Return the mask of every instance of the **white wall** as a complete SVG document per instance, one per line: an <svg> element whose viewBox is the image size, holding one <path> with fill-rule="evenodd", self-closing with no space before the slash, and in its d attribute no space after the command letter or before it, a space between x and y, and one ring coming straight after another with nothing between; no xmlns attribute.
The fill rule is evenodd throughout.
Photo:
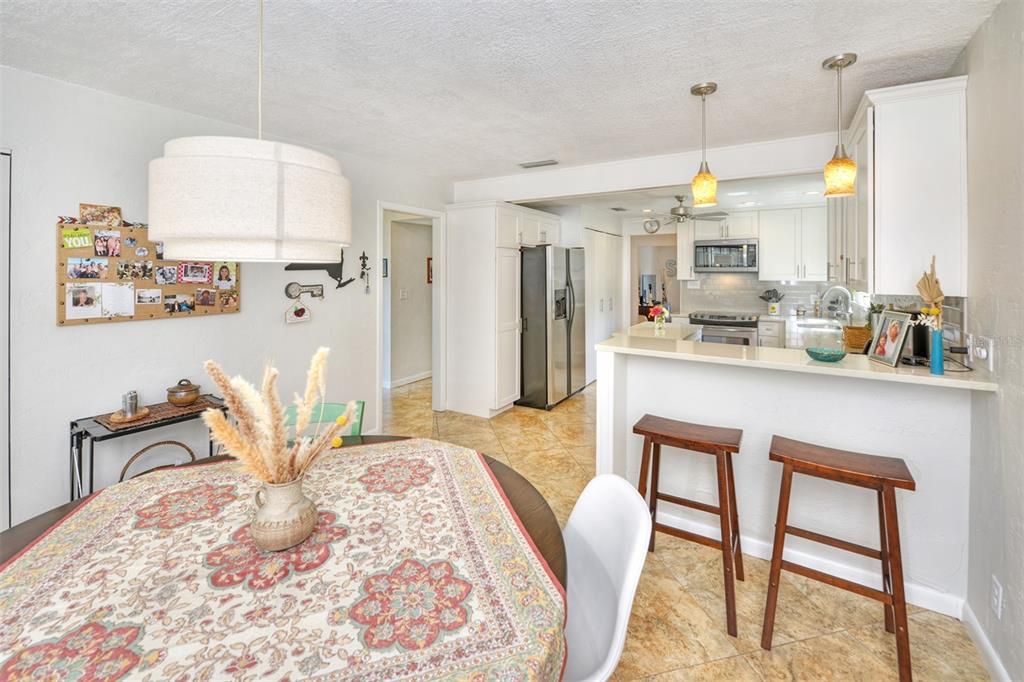
<svg viewBox="0 0 1024 682"><path fill-rule="evenodd" d="M517 202L689 184L700 163L700 151L687 152L536 171L506 176L456 182L453 191L456 202L491 200ZM732 179L789 175L819 172L834 151L835 139L834 134L815 135L710 149L707 153L710 166L720 181Z"/></svg>
<svg viewBox="0 0 1024 682"><path fill-rule="evenodd" d="M426 278L426 259L432 255L432 225L392 221L390 225L390 260L389 265L390 313L390 363L389 382L391 386L397 386L430 376L431 368L432 284L428 284Z"/></svg>
<svg viewBox="0 0 1024 682"><path fill-rule="evenodd" d="M1020 259L1024 249L1024 0L1004 0L973 37L954 69L953 75L967 74L969 245L969 331L996 339L995 372L1000 388L997 394L976 395L972 407L971 479L971 547L969 565L968 604L1011 679L1024 680L1024 319L1020 302L1022 287ZM988 607L992 575L1003 584L1005 605L1002 620Z"/></svg>
<svg viewBox="0 0 1024 682"><path fill-rule="evenodd" d="M207 357L221 360L228 371L256 378L264 362L273 361L282 372L282 392L287 396L302 384L309 357L319 344L333 347L328 388L333 399L361 398L368 401L363 432L379 428L375 355L378 321L375 296L365 294L359 281L339 291L325 273L284 271L280 264L243 265L241 313L201 319L163 320L58 328L55 322L55 220L58 215L76 215L79 201L120 205L127 220L146 221L148 161L160 155L164 141L173 137L202 134L248 135L252 133L228 124L119 97L4 67L0 69L0 146L13 149L12 231L18 250L12 269L12 445L15 523L68 500L67 430L70 419L117 409L123 391L137 389L144 403L165 400L163 389L184 376L209 386L200 366ZM447 197L447 183L326 149L338 158L352 184L354 239L346 254L346 276L358 275L358 256L365 250L373 267L373 288L381 285L376 245L377 200L441 209ZM158 438L176 437L205 452L205 432L198 424L100 444L97 448L99 484L111 483L129 453ZM283 286L290 281L325 284L326 300L310 302L312 322L285 327Z"/></svg>

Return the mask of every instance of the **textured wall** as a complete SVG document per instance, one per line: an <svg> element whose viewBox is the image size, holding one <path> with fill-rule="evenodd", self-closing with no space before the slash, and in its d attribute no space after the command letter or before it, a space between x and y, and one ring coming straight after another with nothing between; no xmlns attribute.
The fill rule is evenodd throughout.
<svg viewBox="0 0 1024 682"><path fill-rule="evenodd" d="M955 74L968 74L969 284L970 304L969 331L996 338L995 370L999 393L975 395L972 408L971 527L968 602L1013 680L1024 679L1024 449L1024 313L1022 303L1021 256L1024 251L1024 0L1005 0L971 40L957 64ZM1004 613L1000 621L988 607L992 574L1004 584Z"/></svg>

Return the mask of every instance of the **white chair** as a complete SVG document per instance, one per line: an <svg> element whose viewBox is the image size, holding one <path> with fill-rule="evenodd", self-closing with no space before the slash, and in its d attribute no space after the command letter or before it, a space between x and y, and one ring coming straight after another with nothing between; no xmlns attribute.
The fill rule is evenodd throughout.
<svg viewBox="0 0 1024 682"><path fill-rule="evenodd" d="M624 646L632 604L645 560L651 531L650 511L638 491L620 476L605 473L592 479L576 502L563 533L567 558L567 614L566 637L568 656L564 677L567 682L606 681L615 670Z"/></svg>

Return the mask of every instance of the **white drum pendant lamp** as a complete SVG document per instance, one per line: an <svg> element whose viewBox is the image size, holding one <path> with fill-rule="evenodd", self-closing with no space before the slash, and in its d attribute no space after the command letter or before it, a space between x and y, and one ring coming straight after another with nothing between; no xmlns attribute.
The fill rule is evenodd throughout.
<svg viewBox="0 0 1024 682"><path fill-rule="evenodd" d="M164 242L165 258L180 260L224 260L250 262L338 262L341 248L351 244L351 191L349 181L342 174L339 162L327 155L306 148L262 139L262 80L263 2L259 2L258 138L204 136L173 139L165 143L164 156L149 162L149 227L151 239Z"/></svg>

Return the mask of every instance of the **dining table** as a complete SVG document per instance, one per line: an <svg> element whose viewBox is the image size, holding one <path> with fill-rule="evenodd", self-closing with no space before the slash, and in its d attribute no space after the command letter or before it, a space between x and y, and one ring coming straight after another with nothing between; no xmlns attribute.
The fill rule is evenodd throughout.
<svg viewBox="0 0 1024 682"><path fill-rule="evenodd" d="M31 677L187 679L317 678L375 680L408 679L560 679L565 663L566 551L556 517L540 493L512 467L473 450L435 440L385 436L353 436L323 455L306 473L303 489L318 507L316 528L304 542L280 552L265 552L256 547L248 528L260 482L225 454L178 466L162 467L51 510L0 534L0 679Z"/></svg>

